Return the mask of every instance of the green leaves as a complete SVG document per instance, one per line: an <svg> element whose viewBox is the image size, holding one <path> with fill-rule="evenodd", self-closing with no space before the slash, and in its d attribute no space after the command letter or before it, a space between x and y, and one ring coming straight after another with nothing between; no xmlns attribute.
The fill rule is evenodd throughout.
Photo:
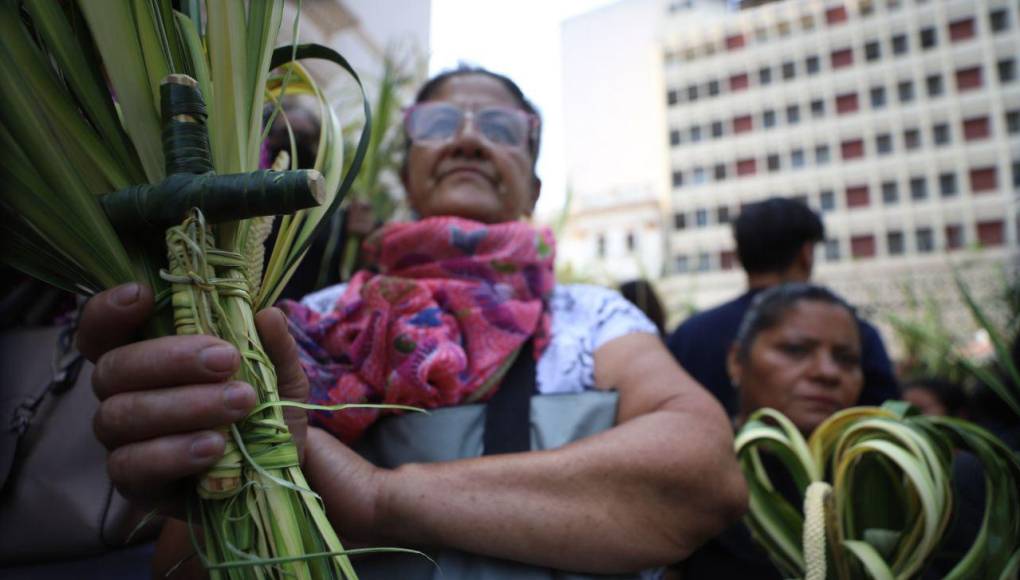
<svg viewBox="0 0 1020 580"><path fill-rule="evenodd" d="M892 403L880 408L852 408L835 415L817 428L807 443L788 421L770 408L754 412L736 437L736 449L751 490L750 513L746 522L779 569L788 576L803 577L807 571L801 537L805 525L802 513L776 492L763 465L761 453L773 455L791 475L802 502L809 483L829 480L833 490L835 516L826 520L831 562L828 577L912 578L918 575L935 553L953 514L952 485L954 452L964 451L974 454L983 466L986 491L985 514L978 537L947 578L996 578L1010 573L1018 565L1015 556L1020 548L1020 465L1016 456L997 439L976 425L957 419L920 417L903 403Z"/></svg>

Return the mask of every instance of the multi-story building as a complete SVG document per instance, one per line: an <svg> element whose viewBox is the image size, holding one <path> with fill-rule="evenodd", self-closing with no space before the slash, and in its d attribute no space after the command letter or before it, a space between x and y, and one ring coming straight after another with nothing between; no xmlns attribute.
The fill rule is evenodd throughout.
<svg viewBox="0 0 1020 580"><path fill-rule="evenodd" d="M862 304L884 305L904 295L896 287L908 279L936 291L946 290L949 260L961 256L986 266L972 275L979 285L1003 268L1017 266L1020 197L1020 24L1015 0L844 0L772 2L730 13L726 19L707 21L696 18L697 3L688 0L663 7L663 91L669 154L668 277L663 292L673 305L691 301L702 308L732 297L743 290L743 276L735 256L730 224L743 204L776 195L800 198L824 215L828 239L819 247L817 277Z"/></svg>

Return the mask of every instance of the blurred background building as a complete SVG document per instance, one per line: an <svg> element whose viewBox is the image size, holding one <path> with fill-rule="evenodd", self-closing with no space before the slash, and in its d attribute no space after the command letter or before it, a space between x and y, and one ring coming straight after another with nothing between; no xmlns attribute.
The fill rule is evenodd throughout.
<svg viewBox="0 0 1020 580"><path fill-rule="evenodd" d="M619 186L610 178L582 186L575 173L590 170L574 160L603 155L600 166L613 167L612 155L637 150L646 159L644 170L663 213L661 291L676 319L687 307L704 308L731 298L743 291L744 279L736 259L729 225L743 204L775 195L799 198L824 215L828 239L818 249L816 276L860 305L893 310L905 301L904 285L937 295L952 292L948 262L964 257L972 284L993 292L1005 269L1014 271L1018 257L1018 215L1020 188L1020 37L1015 0L857 0L745 2L743 8L721 0L626 0L563 24L566 123L598 123L590 102L595 83L611 82L617 99L633 98L631 132L586 139L569 138L568 171L575 183L575 216L567 221L564 237L589 249L571 261L599 257L600 241L634 228L627 211L615 212L608 192ZM571 76L571 46L623 10L640 10L645 19L633 26L656 51L656 71L643 82L617 75L617 68L646 69L649 59L643 54L632 55L629 64L606 60L587 84ZM585 208L594 203L585 197L603 200L601 214L618 216L615 224L601 218L596 228ZM599 272L614 272L619 258L606 251ZM654 131L636 134L658 118ZM658 92L654 100L643 97L650 88ZM609 45L624 42L602 35ZM612 56L629 49L612 48Z"/></svg>

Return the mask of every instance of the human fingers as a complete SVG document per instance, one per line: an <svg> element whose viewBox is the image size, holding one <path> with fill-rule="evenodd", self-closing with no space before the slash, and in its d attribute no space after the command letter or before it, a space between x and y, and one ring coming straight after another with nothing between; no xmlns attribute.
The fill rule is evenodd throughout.
<svg viewBox="0 0 1020 580"><path fill-rule="evenodd" d="M297 344L289 332L286 317L279 309L272 307L259 312L256 316L255 322L265 351L274 365L277 375L277 386L281 399L302 402L307 400L309 392L308 380L300 364ZM299 456L303 458L307 426L307 412L301 408L285 407L284 417L299 451Z"/></svg>
<svg viewBox="0 0 1020 580"><path fill-rule="evenodd" d="M155 389L194 384L207 384L224 382L232 376L240 364L240 356L236 348L221 339L205 335L190 335L186 336L168 336L113 348L98 358L92 380L96 394L101 401L117 393Z"/></svg>
<svg viewBox="0 0 1020 580"><path fill-rule="evenodd" d="M239 421L256 405L257 399L254 389L246 383L236 381L223 384L193 385L157 390L119 393L108 398L101 403L94 417L94 430L98 440L111 450L134 443L166 436L212 429Z"/></svg>
<svg viewBox="0 0 1020 580"><path fill-rule="evenodd" d="M143 441L119 447L108 455L107 467L110 478L120 493L130 500L145 506L161 507L172 513L179 511L179 506L173 502L179 500L187 478L205 472L222 456L225 448L225 439L221 433L212 430L195 433L181 434Z"/></svg>
<svg viewBox="0 0 1020 580"><path fill-rule="evenodd" d="M90 360L94 362L103 354L115 347L128 343L136 336L153 310L153 294L148 286L136 283L128 283L101 292L92 297L86 304L79 323L77 342L77 348Z"/></svg>

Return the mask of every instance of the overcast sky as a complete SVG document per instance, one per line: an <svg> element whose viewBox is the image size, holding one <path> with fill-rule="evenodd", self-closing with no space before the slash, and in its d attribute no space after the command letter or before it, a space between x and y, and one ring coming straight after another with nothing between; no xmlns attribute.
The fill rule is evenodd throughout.
<svg viewBox="0 0 1020 580"><path fill-rule="evenodd" d="M544 118L543 141L537 172L544 182L538 209L540 216L558 211L564 202L565 178L561 78L560 23L567 18L610 4L615 0L432 0L431 47L430 71L434 73L454 67L461 61L482 66L508 76L520 85L525 94L536 103Z"/></svg>

